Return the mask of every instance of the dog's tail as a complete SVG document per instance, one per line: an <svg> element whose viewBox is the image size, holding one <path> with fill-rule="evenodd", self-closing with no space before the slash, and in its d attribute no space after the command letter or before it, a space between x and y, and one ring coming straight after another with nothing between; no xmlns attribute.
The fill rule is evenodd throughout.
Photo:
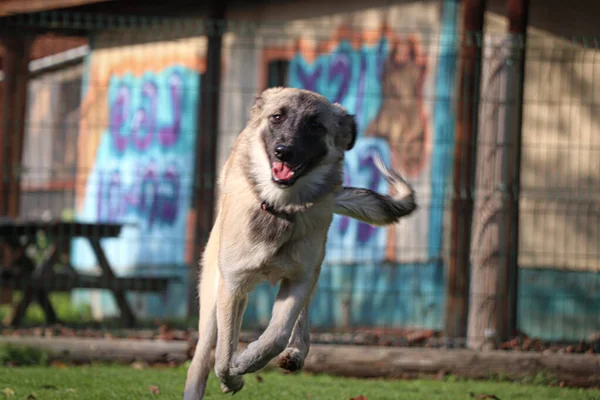
<svg viewBox="0 0 600 400"><path fill-rule="evenodd" d="M200 312L198 332L199 332L199 338L190 367L188 369L187 378L184 391L184 400L199 400L203 398L207 383L208 377L213 366L211 354L217 338L216 304L217 302L217 290L219 277L217 265L209 265L209 263L216 263L216 258L211 256L211 254L204 254L202 265L203 263L199 285L200 303ZM207 245L207 249L212 249L212 247Z"/></svg>
<svg viewBox="0 0 600 400"><path fill-rule="evenodd" d="M336 205L334 211L335 214L343 215L372 225L379 226L391 224L398 222L401 218L410 214L417 208L414 191L410 184L403 179L398 173L386 167L378 155L375 160L375 164L386 180L395 190L396 193L395 198L366 189L351 187L343 187L343 190L336 194Z"/></svg>

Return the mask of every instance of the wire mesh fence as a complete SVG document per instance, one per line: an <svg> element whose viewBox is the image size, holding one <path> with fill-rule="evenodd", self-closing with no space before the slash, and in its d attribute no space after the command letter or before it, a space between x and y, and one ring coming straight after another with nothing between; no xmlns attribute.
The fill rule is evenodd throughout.
<svg viewBox="0 0 600 400"><path fill-rule="evenodd" d="M522 115L517 115L519 82L514 65L520 41L508 37L465 35L446 30L432 9L412 9L405 15L391 6L389 24L350 21L330 16L285 23L221 22L192 19L114 17L77 14L42 14L4 19L2 31L25 33L5 46L3 55L2 210L1 313L7 325L46 326L59 322L85 333L85 328L151 328L164 322L184 330L195 328L193 271L210 228L213 209L205 198L218 195L214 180L245 124L255 96L269 86L290 86L314 90L345 106L356 118L359 134L356 147L345 156L345 184L388 193L389 188L373 167L374 153L398 171L415 187L420 210L394 227L376 228L336 215L328 234L327 255L310 311L314 340L397 345L448 345L443 328L447 316L448 261L451 255L452 206L458 197L473 202L473 236L461 244L475 265L488 265L477 286L462 294L474 316L482 306L496 319L505 319L498 305L504 292L517 299L516 327L522 335L551 342L587 341L579 349L586 352L600 328L600 176L598 122L600 71L596 41L567 41L534 31L527 41ZM477 101L468 103L479 112L472 143L455 141L456 126L465 118L456 112L462 39L483 50L481 64L475 74L481 87ZM248 332L259 331L269 320L276 289L264 283L250 297L243 325ZM454 187L452 177L457 146L465 146L475 163L472 187ZM216 87L206 76L209 39L222 34L220 80ZM515 270L516 293L505 288L497 268L511 268ZM215 112L214 130L206 131L207 108ZM218 104L202 103L206 92L218 93ZM522 120L521 146L506 137L516 137ZM497 238L518 238L518 246L510 245ZM533 346L521 338L509 346ZM511 231L514 236L498 234L494 229ZM407 21L420 14L419 25Z"/></svg>

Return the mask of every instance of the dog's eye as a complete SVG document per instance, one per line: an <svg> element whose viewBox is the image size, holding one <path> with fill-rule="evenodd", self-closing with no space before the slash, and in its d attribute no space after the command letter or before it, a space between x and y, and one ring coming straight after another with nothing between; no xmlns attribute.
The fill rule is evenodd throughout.
<svg viewBox="0 0 600 400"><path fill-rule="evenodd" d="M277 123L282 122L284 120L284 116L281 114L274 114L270 116L271 121Z"/></svg>

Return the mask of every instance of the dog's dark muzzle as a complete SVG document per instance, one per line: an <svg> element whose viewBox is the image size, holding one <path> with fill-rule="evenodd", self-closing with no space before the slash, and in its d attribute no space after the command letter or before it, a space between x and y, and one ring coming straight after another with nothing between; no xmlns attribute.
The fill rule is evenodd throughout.
<svg viewBox="0 0 600 400"><path fill-rule="evenodd" d="M292 146L282 144L278 144L274 146L272 154L272 177L273 181L282 187L290 187L298 179L304 170L306 164L302 162L298 162L298 159L302 157L300 152Z"/></svg>

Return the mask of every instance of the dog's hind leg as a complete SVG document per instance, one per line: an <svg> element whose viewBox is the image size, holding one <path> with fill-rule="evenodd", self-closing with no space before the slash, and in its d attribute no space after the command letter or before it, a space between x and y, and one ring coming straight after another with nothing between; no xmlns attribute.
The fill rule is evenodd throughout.
<svg viewBox="0 0 600 400"><path fill-rule="evenodd" d="M205 261L199 285L200 304L199 329L199 338L192 361L188 370L184 393L184 400L199 400L203 398L209 373L211 369L211 352L215 342L217 333L216 314L216 307L218 276L217 269L208 267Z"/></svg>
<svg viewBox="0 0 600 400"><path fill-rule="evenodd" d="M278 365L282 368L293 372L299 370L303 367L305 359L309 351L310 345L310 334L308 326L308 304L301 312L297 320L288 344L285 350L279 357Z"/></svg>
<svg viewBox="0 0 600 400"><path fill-rule="evenodd" d="M240 375L257 371L266 366L269 361L284 351L288 344L294 327L302 310L306 307L316 281L316 276L311 276L297 281L283 280L273 308L272 318L268 326L261 336L244 350L236 355L231 362L231 374Z"/></svg>

